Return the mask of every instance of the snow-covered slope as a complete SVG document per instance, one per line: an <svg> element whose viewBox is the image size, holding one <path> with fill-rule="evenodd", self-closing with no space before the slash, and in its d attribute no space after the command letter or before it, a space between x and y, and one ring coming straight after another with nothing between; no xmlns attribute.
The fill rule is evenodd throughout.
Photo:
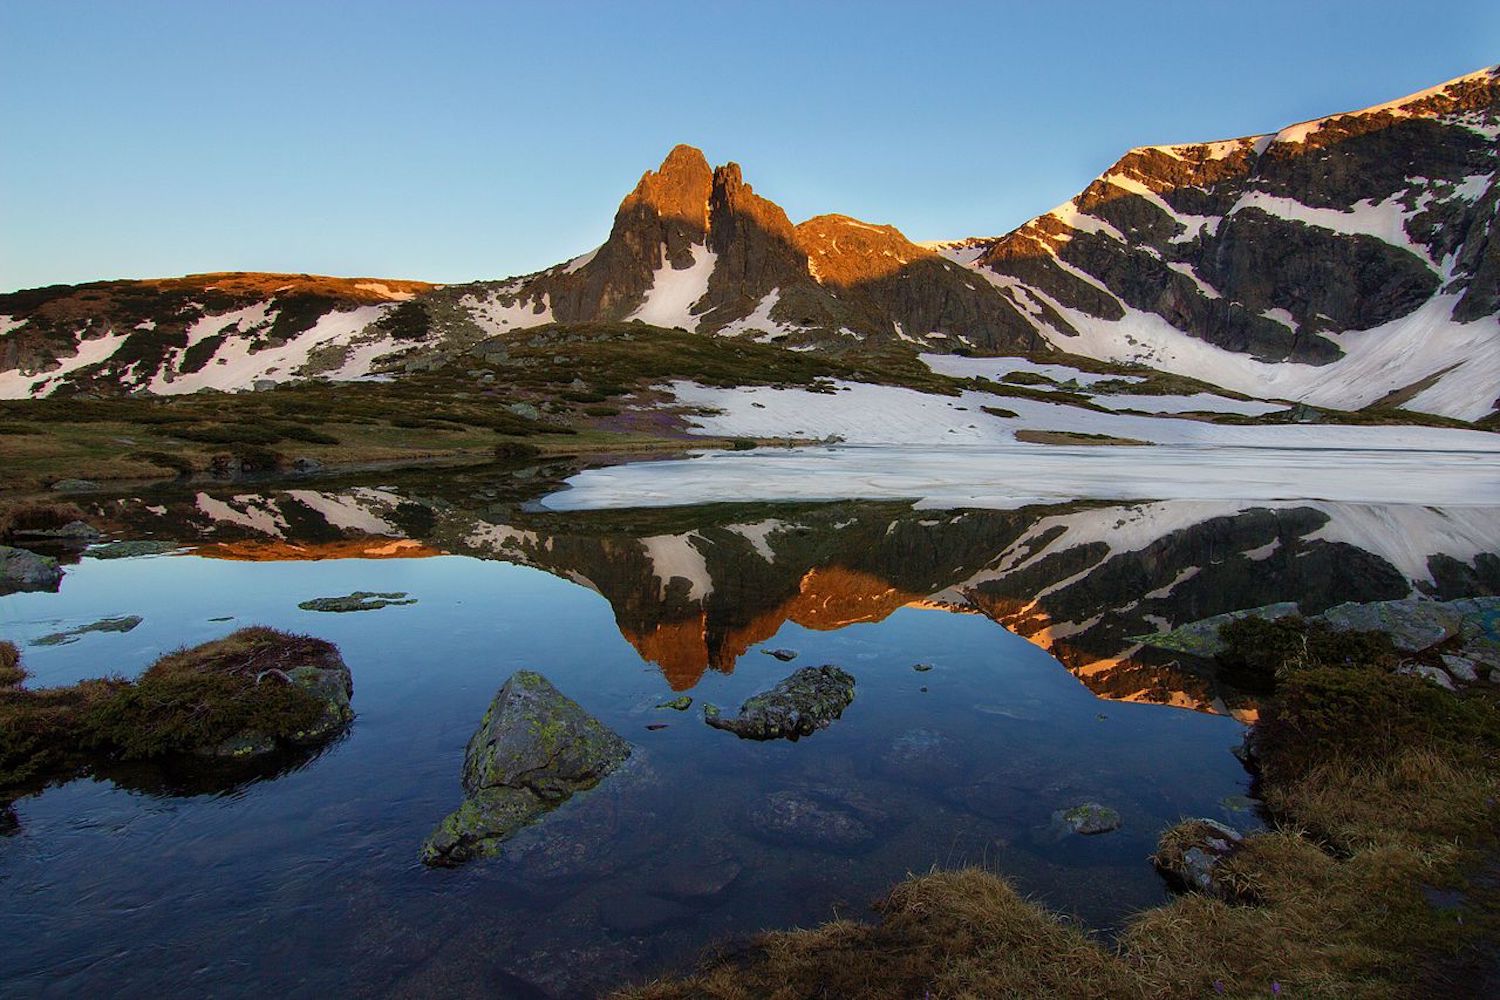
<svg viewBox="0 0 1500 1000"><path fill-rule="evenodd" d="M1129 152L1076 198L997 240L977 256L947 250L1026 309L1050 343L1068 352L1185 374L1248 394L1355 410L1379 401L1473 421L1494 412L1500 392L1500 232L1496 232L1500 68L1490 68L1381 106L1293 125L1274 134L1208 143L1142 147Z"/></svg>

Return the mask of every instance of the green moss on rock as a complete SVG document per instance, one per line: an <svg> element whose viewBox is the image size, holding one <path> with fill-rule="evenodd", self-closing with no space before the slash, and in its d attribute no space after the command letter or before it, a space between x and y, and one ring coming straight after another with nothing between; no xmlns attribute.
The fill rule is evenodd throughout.
<svg viewBox="0 0 1500 1000"><path fill-rule="evenodd" d="M631 745L595 719L536 672L522 670L511 676L494 697L467 749L461 778L467 800L429 835L420 852L424 864L450 867L476 857L497 853L501 843L520 828L581 790L592 787L630 757Z"/></svg>

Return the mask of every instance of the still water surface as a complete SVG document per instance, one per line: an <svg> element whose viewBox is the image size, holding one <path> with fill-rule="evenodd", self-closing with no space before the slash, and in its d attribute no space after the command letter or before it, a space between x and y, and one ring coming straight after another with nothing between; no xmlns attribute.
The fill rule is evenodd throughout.
<svg viewBox="0 0 1500 1000"><path fill-rule="evenodd" d="M868 914L868 904L910 871L981 863L1105 933L1166 894L1146 860L1160 829L1189 814L1254 825L1242 806L1249 779L1231 752L1243 725L1230 715L1099 697L1104 674L1074 657L1072 673L1042 647L997 624L1009 606L1001 590L973 591L986 613L954 613L954 603L906 599L947 586L939 574L884 591L872 560L888 544L886 578L918 573L924 559L963 579L1013 544L1038 553L1060 536L1043 516L895 513L835 506L769 520L704 514L698 527L547 536L544 525L464 525L444 536L441 509L427 540L450 551L519 538L534 558L436 554L420 558L322 558L284 559L209 558L224 551L76 563L58 593L0 598L0 634L21 644L36 687L117 672L132 676L164 652L255 623L310 633L336 642L354 673L356 723L324 752L230 783L143 767L52 788L15 804L18 828L0 840L0 931L8 996L194 994L575 996L683 966L705 945L758 930ZM636 746L632 765L511 840L503 856L443 872L417 863L420 841L459 801L463 749L499 685L521 667L535 669ZM1264 586L1290 587L1257 532L1278 532L1289 574L1327 554L1349 565L1352 550L1314 539L1329 517L1251 512L1192 537L1192 517L1172 521L1169 548L1115 547L1190 596L1183 558L1216 573L1246 549ZM798 743L743 741L700 722L703 701L730 708L799 667L834 662L857 676L856 701L832 727ZM874 835L855 851L756 833L754 818L768 793L793 789L860 820ZM1062 556L1030 585L1034 593L1083 593L1102 608L1166 607L1148 579L1073 566ZM409 592L417 604L342 615L298 610L299 601L358 590ZM1120 810L1122 829L1096 838L1057 833L1052 813L1091 799ZM27 646L46 633L128 613L145 620L128 634L95 633L63 646ZM761 613L783 600L744 565L725 560L733 535L792 591L791 612ZM296 501L349 523L359 493ZM1123 513L1065 510L1067 525L1125 523ZM269 498L202 501L195 510L266 509ZM655 707L681 690L696 700L686 714ZM641 551L662 564L630 576ZM797 651L790 664L762 654L772 647ZM1185 618L1218 611L1194 597ZM724 652L726 614L741 637ZM1074 619L1100 616L1079 596Z"/></svg>

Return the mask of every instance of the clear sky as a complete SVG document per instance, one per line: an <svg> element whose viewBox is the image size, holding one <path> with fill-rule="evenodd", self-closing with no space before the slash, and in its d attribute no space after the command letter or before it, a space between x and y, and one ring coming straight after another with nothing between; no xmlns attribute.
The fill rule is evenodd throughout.
<svg viewBox="0 0 1500 1000"><path fill-rule="evenodd" d="M678 141L701 146L714 164L736 159L757 191L783 204L794 221L828 211L896 225L915 240L1001 233L1071 197L1129 146L1265 132L1298 120L1382 102L1500 60L1500 2L1348 2L962 2L640 3L277 2L0 0L0 291L59 282L246 269L456 280L501 277L543 268L601 242L621 196Z"/></svg>

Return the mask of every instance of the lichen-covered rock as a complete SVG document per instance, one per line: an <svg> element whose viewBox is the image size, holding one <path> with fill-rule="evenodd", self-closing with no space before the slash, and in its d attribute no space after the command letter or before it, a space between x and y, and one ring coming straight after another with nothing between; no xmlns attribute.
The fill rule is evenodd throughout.
<svg viewBox="0 0 1500 1000"><path fill-rule="evenodd" d="M1478 680L1478 671L1474 661L1464 657L1447 654L1442 654L1440 658L1444 667L1453 680L1464 683L1472 683Z"/></svg>
<svg viewBox="0 0 1500 1000"><path fill-rule="evenodd" d="M1053 816L1054 823L1063 831L1084 835L1098 835L1118 829L1121 824L1120 814L1114 809L1095 802L1086 802L1069 809L1056 811Z"/></svg>
<svg viewBox="0 0 1500 1000"><path fill-rule="evenodd" d="M1439 668L1423 664L1402 666L1397 670L1397 674L1420 677L1449 691L1455 690L1455 683L1448 673Z"/></svg>
<svg viewBox="0 0 1500 1000"><path fill-rule="evenodd" d="M1212 819L1198 818L1181 822L1164 833L1152 858L1153 865L1178 889L1200 892L1228 900L1250 901L1254 896L1254 889L1244 880L1236 877L1229 863L1240 851L1244 842L1243 836L1231 827Z"/></svg>
<svg viewBox="0 0 1500 1000"><path fill-rule="evenodd" d="M64 574L56 559L13 547L0 545L0 595L24 591L56 591Z"/></svg>
<svg viewBox="0 0 1500 1000"><path fill-rule="evenodd" d="M739 715L733 718L724 718L716 706L705 704L704 717L707 725L735 733L742 738L764 740L780 738L795 740L828 726L854 699L855 678L835 665L801 668L769 691L753 696L743 703Z"/></svg>
<svg viewBox="0 0 1500 1000"><path fill-rule="evenodd" d="M1207 659L1220 655L1227 649L1219 634L1220 627L1230 622L1249 617L1257 617L1272 620L1298 613L1298 605L1293 602L1283 602L1260 607L1223 613L1185 624L1167 632L1130 637L1150 647L1197 656Z"/></svg>
<svg viewBox="0 0 1500 1000"><path fill-rule="evenodd" d="M355 591L348 595L333 597L322 597L300 602L297 606L303 610L319 612L343 613L377 609L389 606L398 606L416 604L416 598L408 598L406 592L373 592Z"/></svg>
<svg viewBox="0 0 1500 1000"><path fill-rule="evenodd" d="M475 857L497 853L502 842L514 832L579 791L594 786L629 757L632 746L595 719L536 672L523 670L512 675L497 693L466 750L462 781L467 797L459 809L442 821L422 846L422 860L431 866L453 866Z"/></svg>
<svg viewBox="0 0 1500 1000"><path fill-rule="evenodd" d="M1459 634L1462 627L1463 611L1447 603L1411 598L1398 600L1375 602L1361 604L1345 603L1330 609L1318 617L1332 628L1348 631L1377 631L1388 635L1396 648L1404 652L1420 652Z"/></svg>

